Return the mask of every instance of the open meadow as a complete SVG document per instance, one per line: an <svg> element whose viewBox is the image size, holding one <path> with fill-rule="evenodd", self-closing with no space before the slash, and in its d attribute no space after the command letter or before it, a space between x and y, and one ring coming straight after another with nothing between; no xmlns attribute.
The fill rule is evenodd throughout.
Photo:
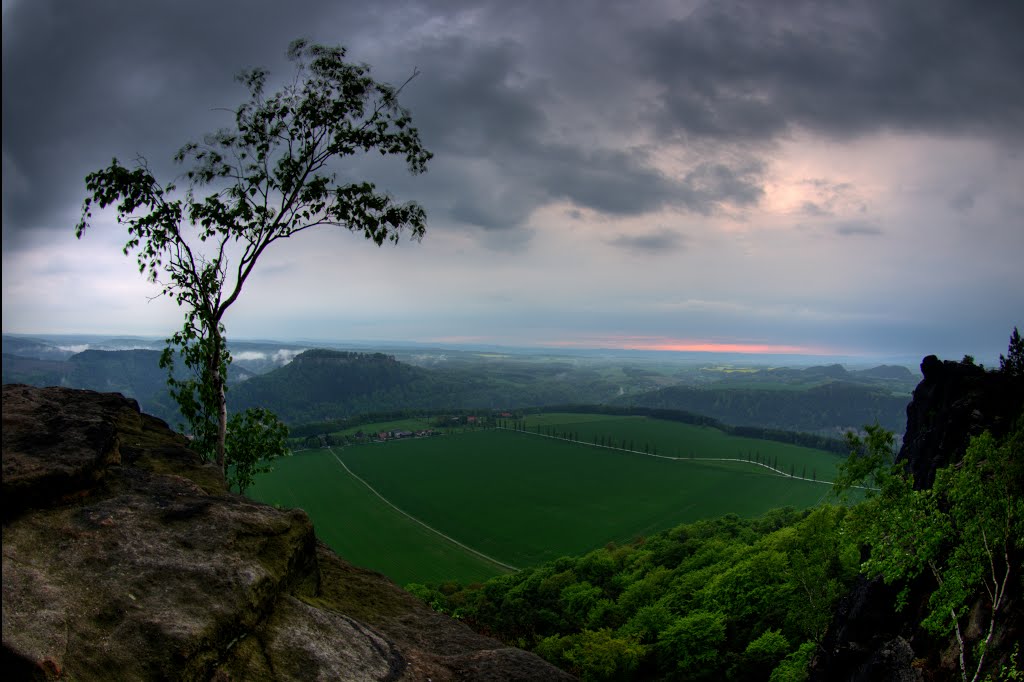
<svg viewBox="0 0 1024 682"><path fill-rule="evenodd" d="M835 455L774 442L729 437L716 430L644 418L557 414L530 416L527 433L500 429L472 429L443 436L306 451L276 463L274 472L259 478L249 495L269 503L304 508L314 520L319 536L350 561L382 572L400 582L477 581L513 567L527 567L562 555L583 553L611 542L623 543L685 522L732 513L749 518L779 506L807 507L818 503L830 490L825 484L788 478L751 463L714 461L710 457L745 457L746 449L779 458L779 469L789 462L832 475ZM587 443L599 433L642 452L631 453ZM538 424L542 430L579 433L580 443L535 434ZM671 454L673 445L686 455L680 460L643 455L643 448Z"/></svg>
<svg viewBox="0 0 1024 682"><path fill-rule="evenodd" d="M731 435L712 427L694 425L639 416L567 413L545 413L525 416L526 430L536 433L538 426L542 434L568 434L586 443L614 442L616 448L650 453L679 458L730 458L766 461L777 465L778 470L800 477L829 481L834 479L840 457L820 450L773 441Z"/></svg>
<svg viewBox="0 0 1024 682"><path fill-rule="evenodd" d="M384 573L400 584L416 581L439 582L454 578L467 582L482 580L502 572L502 568L468 552L409 519L393 509L345 471L329 449L307 450L275 461L273 473L261 475L247 494L254 499L283 507L301 507L313 518L318 537L346 559L358 565Z"/></svg>

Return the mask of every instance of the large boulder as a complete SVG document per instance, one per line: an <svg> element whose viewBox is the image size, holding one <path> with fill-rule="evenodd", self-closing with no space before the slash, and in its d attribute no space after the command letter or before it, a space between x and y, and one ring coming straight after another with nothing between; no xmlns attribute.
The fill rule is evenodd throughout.
<svg viewBox="0 0 1024 682"><path fill-rule="evenodd" d="M229 493L218 468L202 462L184 439L161 421L140 413L135 403L116 394L10 385L3 387L3 667L9 679L130 680L416 680L481 679L503 680L570 679L566 674L533 655L472 632L468 627L434 612L381 575L351 566L318 541L308 516L300 510L281 510Z"/></svg>

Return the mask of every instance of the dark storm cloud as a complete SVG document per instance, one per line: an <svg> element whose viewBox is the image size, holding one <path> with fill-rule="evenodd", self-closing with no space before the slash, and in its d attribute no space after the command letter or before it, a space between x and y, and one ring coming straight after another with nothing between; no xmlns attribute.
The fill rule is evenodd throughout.
<svg viewBox="0 0 1024 682"><path fill-rule="evenodd" d="M772 2L729 0L702 4L686 17L671 19L651 3L345 2L118 2L63 3L23 0L4 5L3 109L4 235L30 228L62 228L83 194L82 176L117 155L123 162L143 153L161 177L177 172L167 162L179 145L231 121L230 112L245 95L231 77L247 66L268 66L275 75L286 75L285 46L297 36L350 47L353 59L370 61L377 77L399 83L417 66L421 73L402 95L428 147L437 155L426 177L408 178L402 168L368 165L371 177L399 195L426 203L432 219L499 229L519 228L535 208L557 200L613 216L639 215L670 206L706 215L727 207L754 207L763 195L763 179L774 141L800 126L843 138L891 128L1020 139L1023 128L1024 2ZM692 153L672 175L656 164L646 142L683 137ZM824 197L806 204L805 213L835 212Z"/></svg>
<svg viewBox="0 0 1024 682"><path fill-rule="evenodd" d="M656 118L661 130L691 138L770 140L797 126L844 138L885 129L1020 138L1024 129L1024 87L1020 86L1024 59L1024 3L1014 0L972 3L955 0L912 0L904 2L850 0L842 2L744 0L706 3L685 18L639 31L634 39L646 74L661 90Z"/></svg>
<svg viewBox="0 0 1024 682"><path fill-rule="evenodd" d="M429 42L413 52L416 63L424 74L420 85L403 100L415 112L417 125L423 131L426 143L454 154L476 156L486 149L497 158L536 144L535 139L546 131L548 125L542 106L548 96L541 84L518 78L526 47L512 40L499 40L495 43L483 42L464 36L456 36Z"/></svg>
<svg viewBox="0 0 1024 682"><path fill-rule="evenodd" d="M558 95L552 90L551 79L558 77L558 64L551 64L554 73L531 77L527 71L528 46L503 38L491 43L460 37L426 45L412 54L425 76L405 101L414 114L425 141L438 156L458 156L467 162L479 160L501 169L501 188L456 197L452 203L452 218L486 228L512 227L533 208L551 200L564 199L599 212L615 215L636 215L675 205L707 215L723 203L752 204L762 192L751 176L760 170L758 164L732 168L724 162L702 163L682 177L672 178L655 168L644 151L565 143L553 131L567 121L551 121L544 104ZM453 177L449 192L467 186ZM513 194L519 210L508 205Z"/></svg>
<svg viewBox="0 0 1024 682"><path fill-rule="evenodd" d="M655 210L667 204L687 200L682 185L647 164L641 155L622 151L602 150L589 151L562 145L537 150L536 158L541 161L537 168L542 185L551 197L568 199L574 203L600 212L617 215L639 214Z"/></svg>
<svg viewBox="0 0 1024 682"><path fill-rule="evenodd" d="M325 19L344 15L332 2L298 2L286 5L268 0L239 3L168 2L128 3L112 0L78 3L23 0L4 5L3 90L4 230L66 226L53 224L59 204L75 202L84 196L83 174L108 163L115 154L123 163L142 153L159 173L174 172L168 163L174 151L187 141L231 122L230 113L212 111L220 106L231 110L244 98L244 90L234 82L234 75L244 68L260 65L284 71L286 46L297 37L314 34L319 24L310 21L311 13ZM352 23L338 20L339 27Z"/></svg>

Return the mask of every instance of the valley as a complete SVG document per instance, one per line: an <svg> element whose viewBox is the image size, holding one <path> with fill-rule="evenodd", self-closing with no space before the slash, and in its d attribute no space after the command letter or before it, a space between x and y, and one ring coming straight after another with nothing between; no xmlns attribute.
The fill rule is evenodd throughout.
<svg viewBox="0 0 1024 682"><path fill-rule="evenodd" d="M782 443L731 436L715 429L640 417L587 414L545 413L527 416L521 430L477 427L451 430L443 436L301 451L275 464L275 471L258 478L249 495L269 504L303 507L312 517L321 537L344 557L385 574L398 582L476 581L508 570L457 546L441 533L505 565L523 569L568 554L580 554L610 543L626 543L683 523L730 514L753 518L777 507L809 508L826 499L838 457L830 453ZM390 507L344 470L348 469L408 517ZM759 465L756 461L771 462L780 472Z"/></svg>

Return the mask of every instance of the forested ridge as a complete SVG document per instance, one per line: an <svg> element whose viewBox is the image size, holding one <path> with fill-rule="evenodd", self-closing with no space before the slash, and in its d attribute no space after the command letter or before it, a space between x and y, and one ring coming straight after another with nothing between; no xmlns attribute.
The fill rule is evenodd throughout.
<svg viewBox="0 0 1024 682"><path fill-rule="evenodd" d="M838 435L836 427L859 428L865 424L877 423L890 430L901 433L905 427L905 408L910 399L879 388L838 380L801 390L780 390L756 388L672 386L626 400L621 398L615 402L646 407L698 411L733 425L753 425L784 430L814 432L829 430Z"/></svg>

